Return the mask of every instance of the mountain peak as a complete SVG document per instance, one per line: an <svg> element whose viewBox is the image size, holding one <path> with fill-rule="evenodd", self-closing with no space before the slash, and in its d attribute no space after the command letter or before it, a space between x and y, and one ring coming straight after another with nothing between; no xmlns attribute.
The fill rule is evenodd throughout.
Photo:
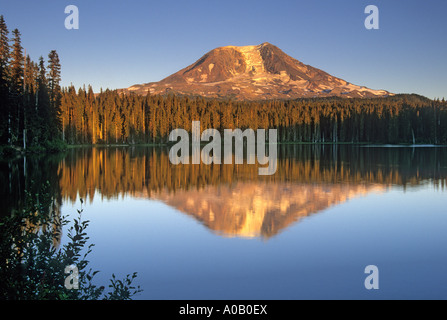
<svg viewBox="0 0 447 320"><path fill-rule="evenodd" d="M132 86L126 90L144 94L148 93L155 94L162 94L168 92L190 95L198 95L217 98L228 97L243 100L274 99L286 99L306 97L325 97L330 96L353 97L365 97L388 96L389 92L382 90L374 90L361 86L354 85L342 79L332 76L321 70L304 64L286 54L282 50L267 41L259 45L239 46L228 46L216 48L208 52L193 64L158 82Z"/></svg>

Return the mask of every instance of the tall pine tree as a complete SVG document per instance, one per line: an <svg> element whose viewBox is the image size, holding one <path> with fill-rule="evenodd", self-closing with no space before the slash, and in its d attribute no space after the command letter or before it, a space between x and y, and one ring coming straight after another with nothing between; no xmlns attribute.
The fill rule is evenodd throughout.
<svg viewBox="0 0 447 320"><path fill-rule="evenodd" d="M8 132L9 126L8 121L9 107L9 103L8 99L9 95L9 70L8 68L10 56L10 49L8 35L9 37L9 32L3 16L2 14L0 17L0 144L6 144L8 140Z"/></svg>
<svg viewBox="0 0 447 320"><path fill-rule="evenodd" d="M50 99L51 121L50 132L53 137L56 137L61 130L60 116L61 114L60 106L61 100L61 89L60 85L61 77L61 67L59 57L56 50L52 50L48 56L48 76L47 74L48 82L49 97Z"/></svg>
<svg viewBox="0 0 447 320"><path fill-rule="evenodd" d="M11 143L17 145L21 137L23 126L23 94L24 64L23 49L21 43L21 35L18 29L14 29L12 32L13 36L12 50L10 68L10 89L11 101L9 113L9 117L11 125Z"/></svg>

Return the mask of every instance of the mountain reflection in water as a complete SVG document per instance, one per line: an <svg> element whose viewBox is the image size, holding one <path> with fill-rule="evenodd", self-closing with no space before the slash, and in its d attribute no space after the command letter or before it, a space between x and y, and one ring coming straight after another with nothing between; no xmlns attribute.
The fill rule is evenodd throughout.
<svg viewBox="0 0 447 320"><path fill-rule="evenodd" d="M237 182L231 186L206 186L200 192L188 190L179 191L175 193L167 192L153 193L152 198L164 201L168 205L199 220L208 228L221 235L249 238L256 237L269 238L277 234L286 227L302 218L321 211L355 197L371 192L384 190L383 186L377 185L365 186L367 185L329 184L314 185L310 184L298 184L278 182L274 183L260 182L256 183L244 182ZM148 196L142 192L141 196Z"/></svg>
<svg viewBox="0 0 447 320"><path fill-rule="evenodd" d="M99 196L104 199L113 199L126 196L158 200L192 217L217 234L232 237L259 237L268 239L304 217L317 213L353 198L376 192L384 192L391 187L410 188L431 184L436 188L444 188L447 175L447 148L375 148L347 146L278 145L278 170L273 176L258 176L258 165L234 165L229 164L215 165L171 165L167 148L135 147L95 148L70 149L67 154L48 157L29 157L1 163L0 172L3 205L1 214L7 214L21 209L25 200L25 190L36 194L40 186L49 180L53 199L53 205L58 211L63 202L74 203L80 198L91 200Z"/></svg>
<svg viewBox="0 0 447 320"><path fill-rule="evenodd" d="M128 195L135 197L159 200L196 219L215 233L225 236L270 238L304 217L317 213L353 198L373 192L385 192L390 187L414 188L427 183L443 188L447 177L446 158L446 148L374 148L343 146L296 146L279 146L278 170L274 176L258 176L258 165L172 165L169 161L168 150L160 148L128 148L80 149L72 150L58 165L57 173L60 178L60 190L62 198L76 202L77 197L93 200L95 196L110 199Z"/></svg>

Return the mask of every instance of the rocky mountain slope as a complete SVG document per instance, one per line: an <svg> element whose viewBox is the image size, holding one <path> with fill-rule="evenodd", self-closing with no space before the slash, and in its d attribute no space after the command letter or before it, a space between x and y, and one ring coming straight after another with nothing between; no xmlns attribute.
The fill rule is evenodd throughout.
<svg viewBox="0 0 447 320"><path fill-rule="evenodd" d="M305 64L289 56L277 47L269 43L264 43L256 46L244 46L240 47L230 46L217 48L207 53L193 64L158 82L135 85L124 90L128 92L135 92L139 94L161 94L173 92L178 94L193 95L198 95L215 98L224 98L229 97L241 100L288 99L306 97L320 97L337 96L350 98L357 97L377 97L391 95L386 90L374 90L361 86L355 85L327 73L321 70Z"/></svg>

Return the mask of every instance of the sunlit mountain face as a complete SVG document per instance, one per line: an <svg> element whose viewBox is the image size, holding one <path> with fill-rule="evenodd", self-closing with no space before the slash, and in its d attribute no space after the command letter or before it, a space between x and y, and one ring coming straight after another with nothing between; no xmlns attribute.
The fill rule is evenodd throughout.
<svg viewBox="0 0 447 320"><path fill-rule="evenodd" d="M193 218L214 233L226 237L257 238L269 239L306 217L317 214L325 210L347 202L351 199L379 192L386 192L390 187L415 188L429 183L439 187L444 187L447 174L447 167L442 163L446 150L442 149L422 152L419 148L377 148L317 146L279 146L278 170L273 176L258 176L258 165L172 165L169 160L168 150L141 148L76 149L58 162L53 180L58 179L58 193L61 200L75 202L79 197L92 201L96 198L111 199L127 196L160 201Z"/></svg>
<svg viewBox="0 0 447 320"><path fill-rule="evenodd" d="M375 90L359 85L353 84L329 74L317 68L305 64L291 57L275 46L269 43L264 43L259 45L243 46L227 46L214 49L207 53L193 64L158 82L142 84L138 84L123 90L125 92L133 92L139 94L155 94L174 93L188 95L198 95L213 98L232 98L243 100L285 99L308 97L325 97L334 96L350 98L382 97L393 95L385 90Z"/></svg>

